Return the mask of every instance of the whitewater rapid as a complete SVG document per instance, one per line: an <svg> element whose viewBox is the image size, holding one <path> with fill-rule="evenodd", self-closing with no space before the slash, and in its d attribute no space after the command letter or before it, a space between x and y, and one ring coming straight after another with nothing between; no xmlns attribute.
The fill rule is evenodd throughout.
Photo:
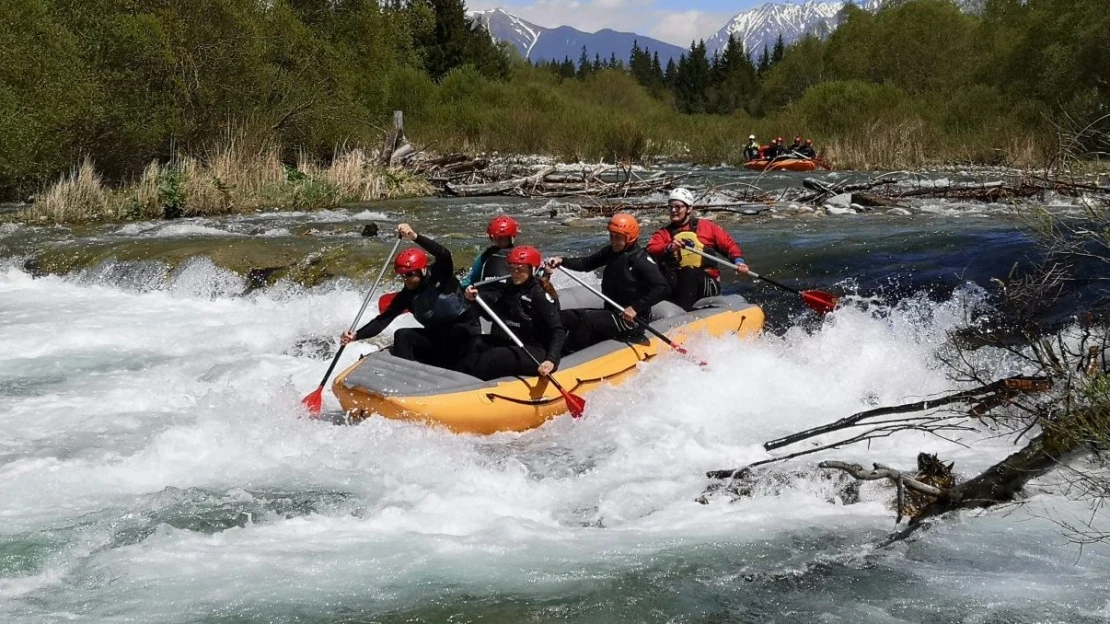
<svg viewBox="0 0 1110 624"><path fill-rule="evenodd" d="M962 612L978 614L972 621L1101 621L1110 616L1106 593L1110 553L1070 546L1050 518L1086 510L1051 489L1035 492L1029 504L958 517L897 546L877 547L894 527L890 490L869 485L860 504L843 505L820 480L804 480L780 493L732 502L725 496L695 503L709 483L703 473L768 458L760 443L869 408L918 400L958 389L934 356L947 337L983 299L972 285L939 303L920 297L886 309L857 300L817 323L750 340L693 341L688 347L712 365L704 370L676 356L651 361L626 384L591 393L584 419L559 418L534 431L477 437L376 418L357 426L335 426L304 418L299 400L317 385L330 356L311 345L333 344L361 303L363 283L335 283L309 290L285 283L241 297L242 279L198 259L158 287L119 284L97 274L33 277L13 263L0 268L0 618L4 622L445 621L462 613L463 620L698 621L720 612L744 621L873 621L951 621ZM968 476L1011 452L1010 440L985 431L948 441L911 433L798 461L802 467L830 458L911 468L920 451L937 453ZM1000 375L1019 371L1003 354L985 353ZM343 353L340 369L377 346L360 345ZM324 410L339 410L327 391Z"/></svg>

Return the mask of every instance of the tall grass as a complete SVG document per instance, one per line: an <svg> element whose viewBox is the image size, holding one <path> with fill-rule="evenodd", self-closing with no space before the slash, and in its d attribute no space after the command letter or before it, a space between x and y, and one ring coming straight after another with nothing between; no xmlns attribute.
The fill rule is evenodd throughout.
<svg viewBox="0 0 1110 624"><path fill-rule="evenodd" d="M86 158L71 172L37 196L34 206L28 211L28 216L36 220L47 219L60 222L78 222L95 220L110 217L112 200L110 191L103 185L101 176L97 173L91 160Z"/></svg>
<svg viewBox="0 0 1110 624"><path fill-rule="evenodd" d="M91 161L85 160L74 171L43 190L32 207L15 216L21 220L41 222L74 223L105 220L141 220L198 216L211 216L268 209L319 210L350 202L427 195L433 191L426 181L403 170L381 166L361 149L338 150L330 163L316 162L302 154L295 167L283 163L279 146L268 141L253 145L237 136L229 136L227 140L202 158L180 155L168 162L151 161L137 181L115 189L107 189Z"/></svg>

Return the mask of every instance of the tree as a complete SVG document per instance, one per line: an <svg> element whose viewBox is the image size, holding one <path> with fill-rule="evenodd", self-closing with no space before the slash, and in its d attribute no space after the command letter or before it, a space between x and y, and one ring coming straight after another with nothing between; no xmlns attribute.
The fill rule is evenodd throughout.
<svg viewBox="0 0 1110 624"><path fill-rule="evenodd" d="M673 86L671 88L674 93L677 108L680 112L689 113L705 113L707 109L707 93L710 86L710 66L704 39L696 43L692 44L688 54L681 57L676 72Z"/></svg>
<svg viewBox="0 0 1110 624"><path fill-rule="evenodd" d="M672 57L668 62L663 77L665 86L670 89L673 89L677 79L677 65Z"/></svg>
<svg viewBox="0 0 1110 624"><path fill-rule="evenodd" d="M771 57L766 45L764 45L763 51L759 58L757 69L757 74L762 77L770 67L771 63Z"/></svg>
<svg viewBox="0 0 1110 624"><path fill-rule="evenodd" d="M8 199L22 199L37 186L74 164L75 147L95 122L97 109L107 96L99 90L83 61L80 38L39 0L13 0L4 6L5 28L0 29L0 111L0 167L0 189Z"/></svg>
<svg viewBox="0 0 1110 624"><path fill-rule="evenodd" d="M763 87L763 102L768 110L779 109L802 97L809 88L822 82L824 75L824 45L815 37L807 36L790 45L786 50L782 59L772 66L764 78Z"/></svg>
<svg viewBox="0 0 1110 624"><path fill-rule="evenodd" d="M507 57L481 25L475 24L467 17L463 0L414 0L410 5L410 11L420 11L429 9L433 18L432 30L421 32L415 37L417 48L423 56L425 69L433 79L438 80L455 68L464 65L472 65L487 78L502 79L507 77L509 68Z"/></svg>
<svg viewBox="0 0 1110 624"><path fill-rule="evenodd" d="M782 61L785 53L785 45L783 36L780 32L776 39L771 56L770 64L773 65Z"/></svg>
<svg viewBox="0 0 1110 624"><path fill-rule="evenodd" d="M758 91L758 81L755 68L744 51L742 42L732 34L718 60L715 83L709 94L709 111L721 114L729 114L749 106L755 98Z"/></svg>

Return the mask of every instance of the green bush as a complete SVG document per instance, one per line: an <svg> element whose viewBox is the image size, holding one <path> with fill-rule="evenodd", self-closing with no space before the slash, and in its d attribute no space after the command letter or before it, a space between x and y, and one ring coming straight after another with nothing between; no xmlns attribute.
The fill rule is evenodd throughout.
<svg viewBox="0 0 1110 624"><path fill-rule="evenodd" d="M622 161L638 161L642 159L647 143L645 133L635 119L624 117L609 122L606 126L602 139L602 148L605 159L611 162Z"/></svg>
<svg viewBox="0 0 1110 624"><path fill-rule="evenodd" d="M896 87L888 85L880 85L856 80L823 82L811 88L797 101L790 106L788 112L803 120L806 127L829 135L843 135L858 131L869 123L900 110L908 109L909 101L905 93Z"/></svg>

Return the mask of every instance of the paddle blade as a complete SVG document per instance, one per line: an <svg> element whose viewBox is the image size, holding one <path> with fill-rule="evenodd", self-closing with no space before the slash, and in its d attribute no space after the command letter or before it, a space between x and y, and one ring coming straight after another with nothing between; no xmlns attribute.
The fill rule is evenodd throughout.
<svg viewBox="0 0 1110 624"><path fill-rule="evenodd" d="M324 388L323 384L314 391L303 398L302 403L310 414L316 414L320 413L322 406L322 393Z"/></svg>
<svg viewBox="0 0 1110 624"><path fill-rule="evenodd" d="M398 293L387 293L382 295L378 302L379 313L384 313Z"/></svg>
<svg viewBox="0 0 1110 624"><path fill-rule="evenodd" d="M800 292L801 298L806 305L819 314L824 315L834 310L838 302L838 297L821 291L816 291L809 290Z"/></svg>
<svg viewBox="0 0 1110 624"><path fill-rule="evenodd" d="M584 398L566 391L560 388L560 391L564 399L568 409L574 419L582 417L585 409L586 403Z"/></svg>

